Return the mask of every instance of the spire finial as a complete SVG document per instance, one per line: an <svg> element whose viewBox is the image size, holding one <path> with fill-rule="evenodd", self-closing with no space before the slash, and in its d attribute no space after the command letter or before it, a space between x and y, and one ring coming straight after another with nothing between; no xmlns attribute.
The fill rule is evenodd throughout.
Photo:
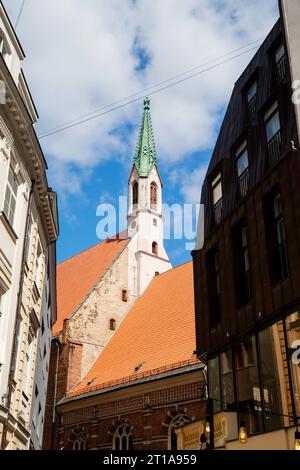
<svg viewBox="0 0 300 470"><path fill-rule="evenodd" d="M155 146L152 127L150 108L150 100L147 96L144 99L144 110L140 132L137 146L134 158L135 164L140 176L147 177L149 174L153 165L156 161L157 163Z"/></svg>
<svg viewBox="0 0 300 470"><path fill-rule="evenodd" d="M144 100L144 108L145 112L146 110L150 110L150 100L147 96Z"/></svg>

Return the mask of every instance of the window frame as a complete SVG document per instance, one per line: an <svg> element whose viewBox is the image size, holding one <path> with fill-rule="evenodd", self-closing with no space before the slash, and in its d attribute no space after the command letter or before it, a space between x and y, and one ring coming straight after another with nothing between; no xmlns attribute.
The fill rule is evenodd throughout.
<svg viewBox="0 0 300 470"><path fill-rule="evenodd" d="M283 129L281 120L280 109L279 104L277 99L268 109L264 115L264 121L266 144L268 161L269 167L273 167L281 158L282 154L282 133ZM269 138L268 135L268 126L273 119L277 114L279 126L278 130Z"/></svg>
<svg viewBox="0 0 300 470"><path fill-rule="evenodd" d="M152 181L150 185L150 207L151 209L156 211L157 210L158 202L158 187L155 181Z"/></svg>
<svg viewBox="0 0 300 470"><path fill-rule="evenodd" d="M153 241L152 244L152 254L156 256L158 256L158 243L155 241Z"/></svg>
<svg viewBox="0 0 300 470"><path fill-rule="evenodd" d="M134 210L139 203L139 186L138 181L134 181L132 185L132 204Z"/></svg>
<svg viewBox="0 0 300 470"><path fill-rule="evenodd" d="M212 203L212 207L214 216L214 220L215 224L219 224L222 218L223 196L223 177L221 169L218 169L218 171L215 171L213 176L211 177L210 182L210 186ZM218 197L215 201L215 192L219 187L220 189L220 197Z"/></svg>
<svg viewBox="0 0 300 470"><path fill-rule="evenodd" d="M6 180L4 199L3 208L3 212L8 222L13 229L15 228L15 220L18 207L18 197L20 185L19 179L16 173L12 162L10 162L8 168ZM10 176L15 184L15 188L10 180ZM13 208L12 207L12 200L14 201ZM12 213L12 218L11 216Z"/></svg>
<svg viewBox="0 0 300 470"><path fill-rule="evenodd" d="M244 139L241 144L237 147L234 153L235 157L235 164L237 176L239 184L239 192L241 197L245 197L247 194L249 190L249 159L248 144L247 139ZM242 156L246 156L247 162L247 166L240 173L239 166L239 161L244 157Z"/></svg>

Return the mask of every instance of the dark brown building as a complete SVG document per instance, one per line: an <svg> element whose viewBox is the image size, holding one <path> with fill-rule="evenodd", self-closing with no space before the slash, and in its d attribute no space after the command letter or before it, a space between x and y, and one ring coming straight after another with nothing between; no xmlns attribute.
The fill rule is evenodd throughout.
<svg viewBox="0 0 300 470"><path fill-rule="evenodd" d="M209 166L203 187L201 201L204 205L204 245L193 252L198 357L207 359L209 393L215 414L221 411L236 413L238 425L245 427L249 437L264 434L264 440L248 440L248 448L290 448L293 430L288 429L297 423L300 411L300 356L297 352L300 344L300 197L299 105L292 102L292 84L299 74L300 48L299 20L300 16L300 3L296 0L280 2L281 17L235 85ZM279 432L278 437L270 439L265 433L280 430L286 434L286 440ZM235 448L233 444L227 444L227 448Z"/></svg>

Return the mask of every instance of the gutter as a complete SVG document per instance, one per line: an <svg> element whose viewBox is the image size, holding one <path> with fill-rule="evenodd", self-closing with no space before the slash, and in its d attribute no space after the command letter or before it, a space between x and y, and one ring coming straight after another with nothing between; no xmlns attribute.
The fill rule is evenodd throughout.
<svg viewBox="0 0 300 470"><path fill-rule="evenodd" d="M95 391L88 392L71 397L66 396L58 402L57 406L59 406L79 400L112 392L113 391L124 388L128 388L137 385L174 376L180 375L198 370L202 370L205 366L200 363L195 364L187 366L183 368L173 370L156 375L148 377L130 381Z"/></svg>

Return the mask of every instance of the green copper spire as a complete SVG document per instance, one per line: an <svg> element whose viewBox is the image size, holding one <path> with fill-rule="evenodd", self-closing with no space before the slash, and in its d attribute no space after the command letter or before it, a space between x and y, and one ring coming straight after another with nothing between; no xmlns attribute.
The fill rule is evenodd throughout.
<svg viewBox="0 0 300 470"><path fill-rule="evenodd" d="M153 164L157 162L156 157L156 152L154 140L153 133L150 110L150 102L149 98L144 98L144 110L140 132L137 146L134 158L135 164L140 176L144 177L148 176L152 168Z"/></svg>

